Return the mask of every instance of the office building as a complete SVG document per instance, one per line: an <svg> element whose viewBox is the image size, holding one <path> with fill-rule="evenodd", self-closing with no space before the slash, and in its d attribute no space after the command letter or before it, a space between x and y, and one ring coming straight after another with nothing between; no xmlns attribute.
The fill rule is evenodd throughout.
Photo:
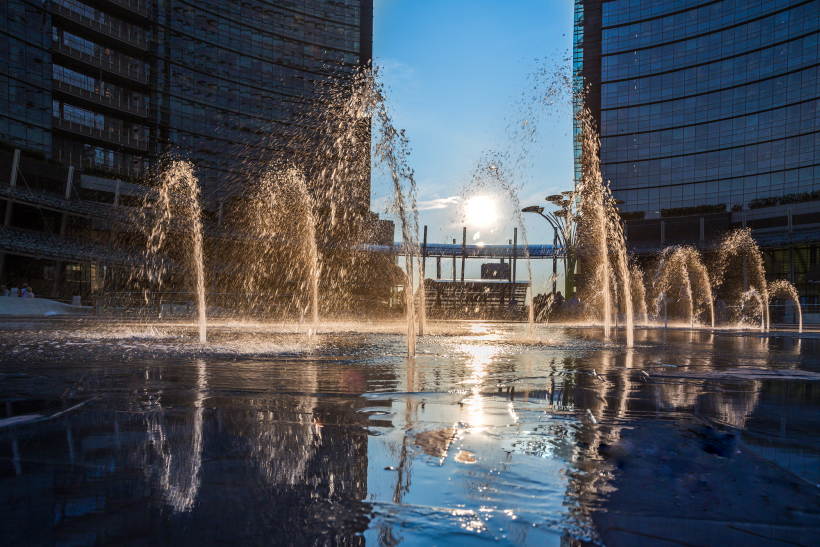
<svg viewBox="0 0 820 547"><path fill-rule="evenodd" d="M0 5L0 228L0 278L6 283L29 281L38 293L89 292L100 283L99 265L121 259L109 246L112 209L136 204L142 195L140 180L161 155L169 151L193 160L202 184L206 207L213 210L239 186L247 162L279 151L285 130L293 131L301 113L314 99L316 84L369 62L372 48L372 0L7 0Z"/></svg>
<svg viewBox="0 0 820 547"><path fill-rule="evenodd" d="M768 276L792 280L807 304L818 304L820 276L820 72L820 0L576 0L574 68L577 82L588 87L587 103L598 126L601 140L600 157L602 174L610 183L626 223L628 244L635 254L648 254L671 244L693 244L708 252L725 231L735 227L749 226L764 252Z"/></svg>

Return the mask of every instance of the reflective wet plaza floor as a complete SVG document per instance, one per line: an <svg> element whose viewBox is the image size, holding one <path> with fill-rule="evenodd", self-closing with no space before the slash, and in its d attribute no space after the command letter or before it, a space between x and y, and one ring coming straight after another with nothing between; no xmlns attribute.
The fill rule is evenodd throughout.
<svg viewBox="0 0 820 547"><path fill-rule="evenodd" d="M437 323L419 343L417 358L407 359L400 324L332 325L309 337L297 326L234 323L211 327L208 346L199 347L193 327L70 321L0 322L0 536L4 545L98 545L311 544L436 545L493 543L531 545L781 545L816 545L820 536L820 333L803 334L639 329L634 350L602 339L600 329L539 326L529 335L525 324Z"/></svg>

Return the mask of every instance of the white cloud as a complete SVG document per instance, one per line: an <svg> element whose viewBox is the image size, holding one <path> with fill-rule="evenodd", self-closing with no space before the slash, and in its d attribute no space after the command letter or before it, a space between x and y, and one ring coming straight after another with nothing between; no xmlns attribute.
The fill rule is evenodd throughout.
<svg viewBox="0 0 820 547"><path fill-rule="evenodd" d="M446 209L460 204L463 199L459 196L450 196L443 198L435 198L437 199L418 201L417 207L419 211L431 210Z"/></svg>

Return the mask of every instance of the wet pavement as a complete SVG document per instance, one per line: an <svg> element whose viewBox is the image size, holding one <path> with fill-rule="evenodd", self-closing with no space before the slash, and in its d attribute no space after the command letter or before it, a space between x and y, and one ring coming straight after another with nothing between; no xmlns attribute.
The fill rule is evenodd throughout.
<svg viewBox="0 0 820 547"><path fill-rule="evenodd" d="M433 324L415 359L406 359L401 324L334 324L309 337L300 326L229 323L211 327L208 346L198 346L191 325L50 321L0 322L0 535L4 545L399 544L642 545L816 545L820 532L820 333L805 334L639 329L634 350L601 339L601 330L542 326L528 335L526 325L458 322Z"/></svg>

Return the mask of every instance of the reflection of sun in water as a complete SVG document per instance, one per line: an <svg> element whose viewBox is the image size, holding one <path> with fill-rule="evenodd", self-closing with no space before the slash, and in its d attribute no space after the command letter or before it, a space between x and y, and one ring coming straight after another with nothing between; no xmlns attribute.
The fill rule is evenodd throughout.
<svg viewBox="0 0 820 547"><path fill-rule="evenodd" d="M487 368L499 351L498 347L491 345L460 344L457 349L468 357L466 365L469 376L464 382L471 387L471 394L463 402L465 412L463 420L469 427L482 430L486 424L484 412L484 401L481 393L482 383L487 374Z"/></svg>
<svg viewBox="0 0 820 547"><path fill-rule="evenodd" d="M493 226L497 222L498 216L497 203L495 199L486 195L478 195L468 199L464 205L465 219L468 225L479 228L485 228Z"/></svg>

